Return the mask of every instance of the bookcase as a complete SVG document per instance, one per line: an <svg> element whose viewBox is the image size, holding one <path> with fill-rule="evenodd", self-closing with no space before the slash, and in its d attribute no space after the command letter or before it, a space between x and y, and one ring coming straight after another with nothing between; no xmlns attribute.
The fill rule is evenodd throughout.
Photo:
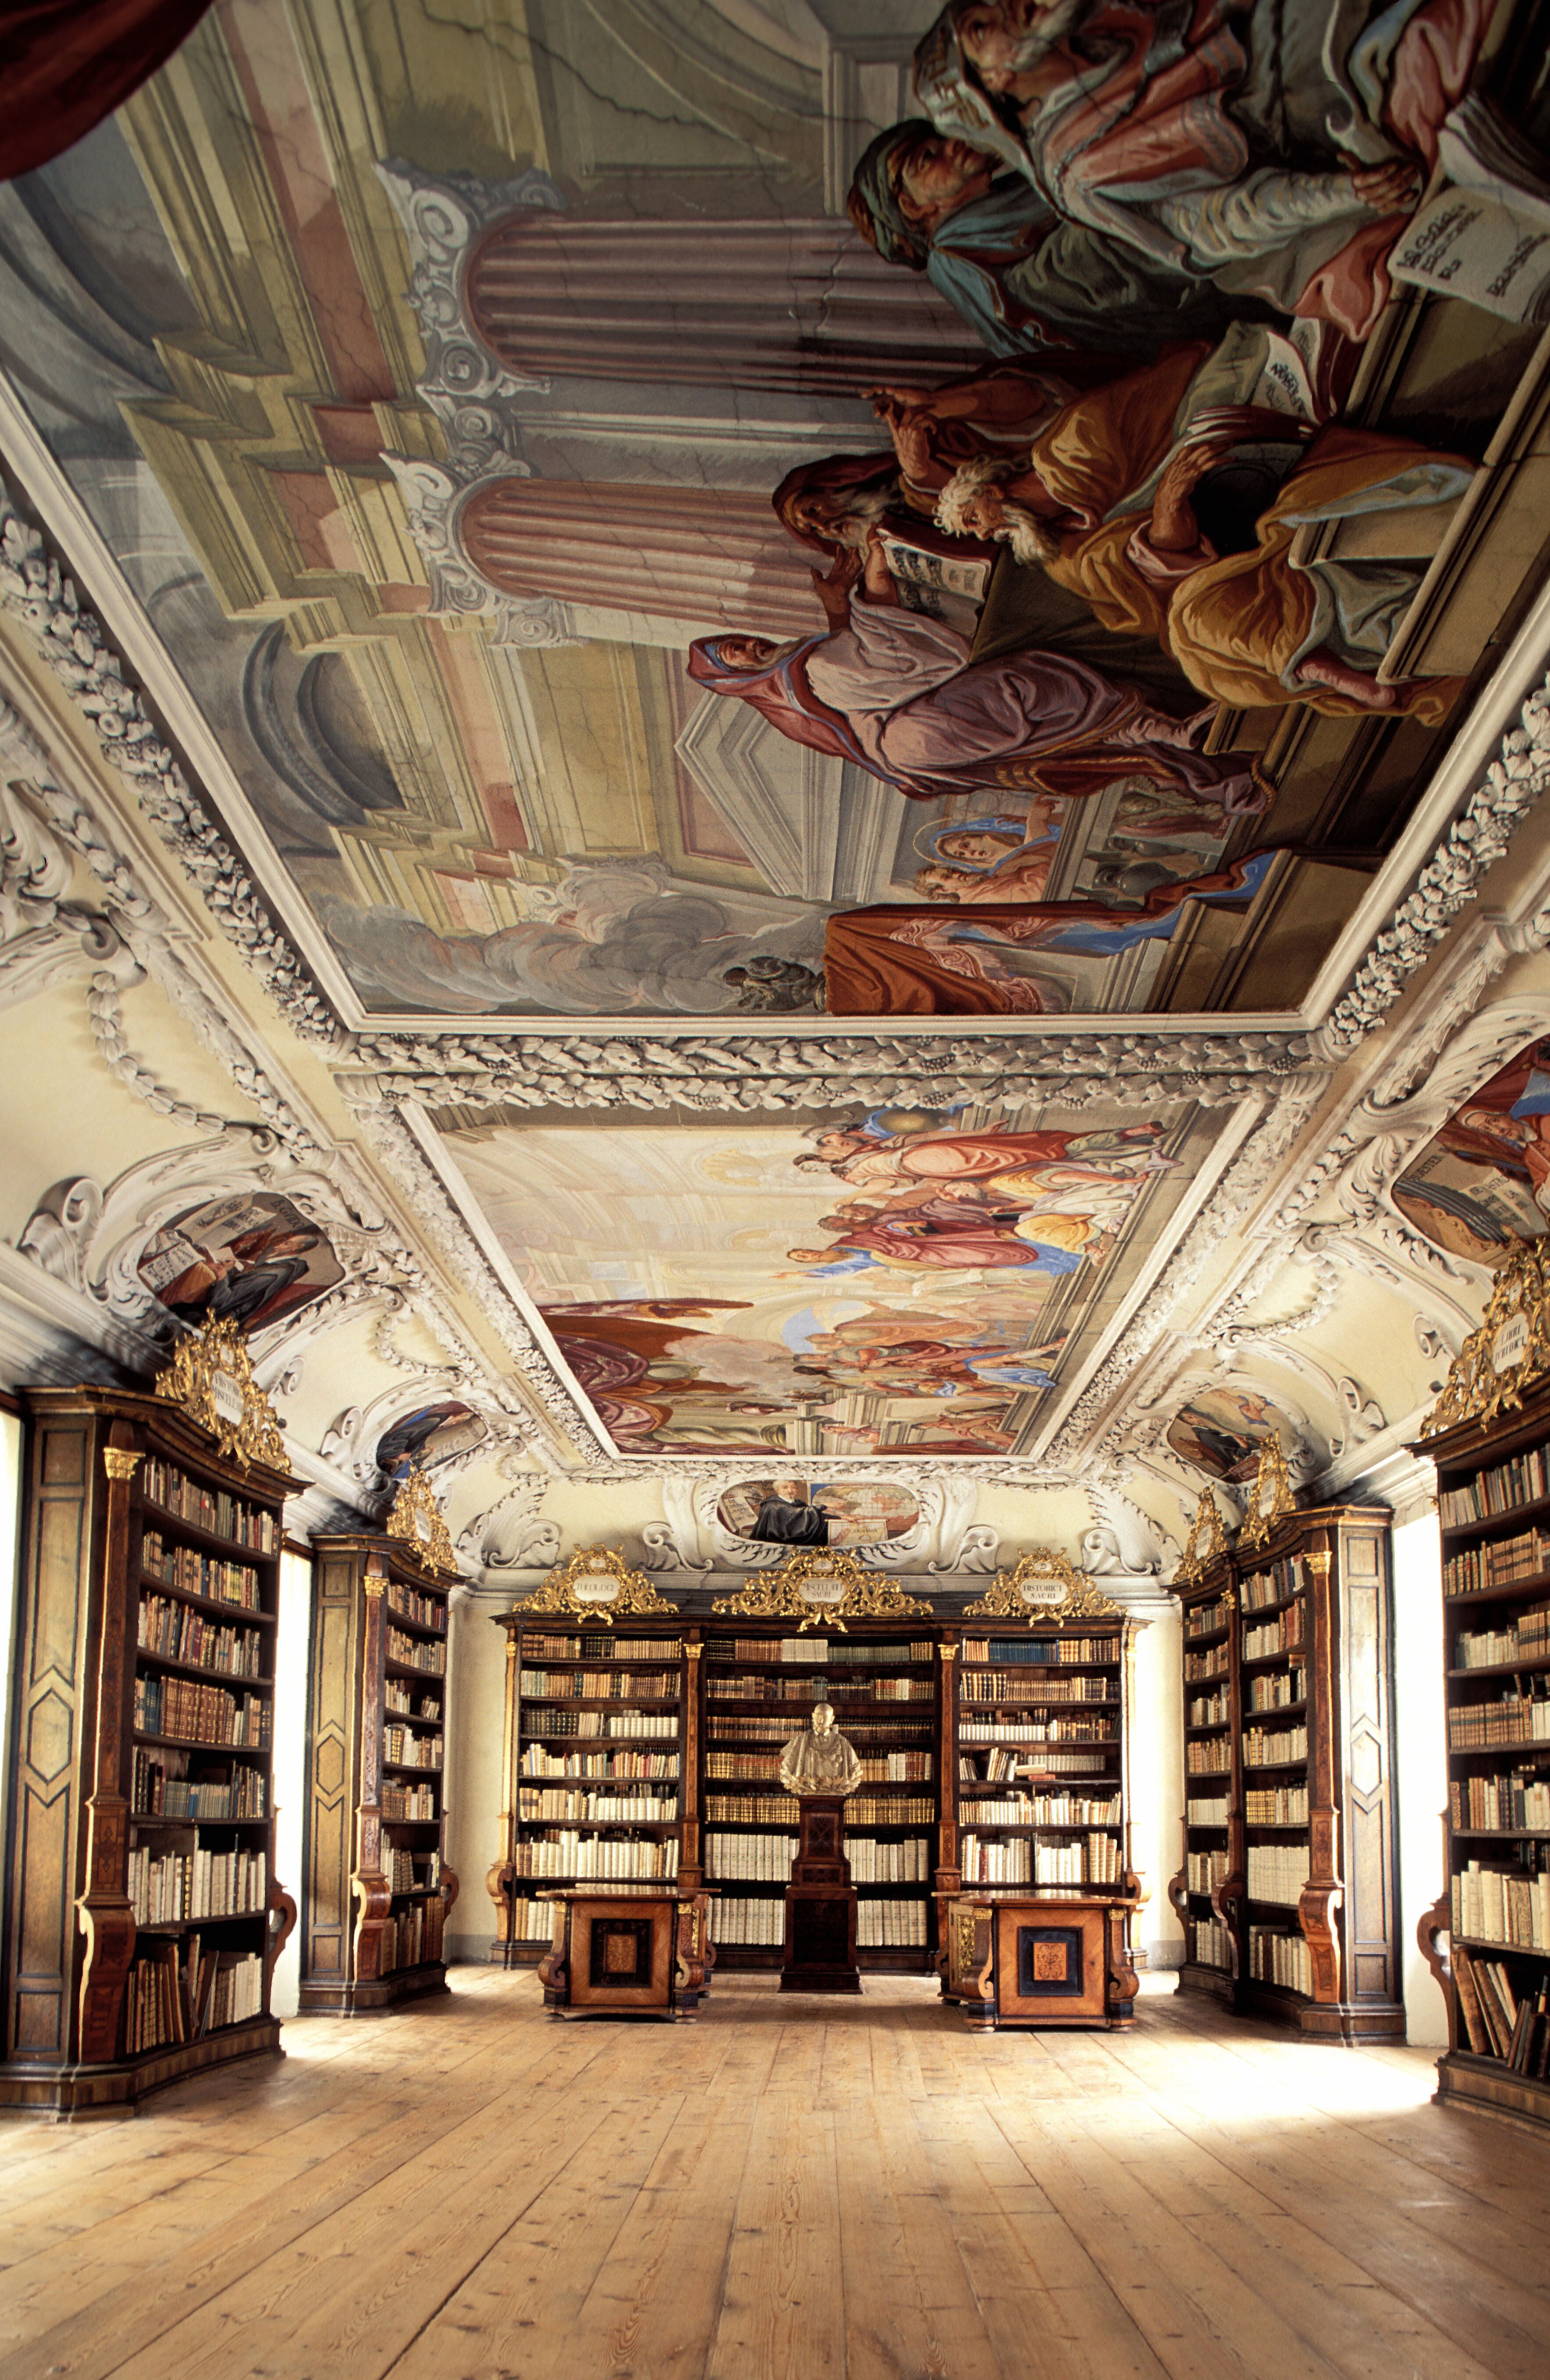
<svg viewBox="0 0 1550 2380"><path fill-rule="evenodd" d="M1240 2012L1274 2017L1309 2034L1357 2042L1403 2039L1404 2013L1398 1987L1388 1512L1385 1507L1332 1506L1280 1514L1182 1588L1186 1774L1185 1864L1168 1888L1188 1937L1179 1989L1206 1991Z"/></svg>
<svg viewBox="0 0 1550 2380"><path fill-rule="evenodd" d="M777 1967L784 1954L785 1893L798 1840L798 1804L777 1783L781 1747L805 1725L815 1704L826 1700L861 1763L864 1782L846 1803L845 1849L858 1894L858 1960L863 1970L927 1970L934 1945L932 1892L937 1861L938 1645L935 1631L909 1623L851 1634L803 1633L751 1620L731 1627L712 1624L704 1636L703 1786L704 1880L721 1888L711 1903L711 1929L719 1962L729 1969Z"/></svg>
<svg viewBox="0 0 1550 2380"><path fill-rule="evenodd" d="M278 2050L279 2022L269 2011L272 1968L296 1911L274 1879L272 1742L283 1498L293 1489L272 1417L248 1410L259 1397L233 1333L214 1369L204 1363L194 1384L212 1427L158 1395L90 1387L29 1392L27 1477L12 1721L18 1765L6 1855L0 2104L73 2119L131 2104L149 2091L207 2066ZM241 1462L234 1450L252 1443L267 1459Z"/></svg>
<svg viewBox="0 0 1550 2380"><path fill-rule="evenodd" d="M448 1578L421 1561L415 1542L381 1533L314 1536L315 1584L309 1654L299 2007L303 2013L355 2017L446 1988L442 1937L458 1886L444 1854Z"/></svg>
<svg viewBox="0 0 1550 2380"><path fill-rule="evenodd" d="M535 1897L546 1888L592 1883L681 1882L697 1890L702 1880L698 1814L696 1670L702 1646L671 1605L612 1548L579 1548L524 1604L497 1617L507 1641L502 1810L498 1855L486 1878L497 1919L492 1958L505 1965L539 1963L557 1938L554 1906Z"/></svg>
<svg viewBox="0 0 1550 2380"><path fill-rule="evenodd" d="M1436 1465L1442 1547L1448 1803L1443 1818L1445 1885L1441 1898L1421 1927L1420 1942L1446 1995L1450 2046L1439 2063L1438 2098L1550 2128L1550 1381L1540 1381L1509 1414L1463 1419L1417 1445ZM1496 1335L1500 1318L1488 1312L1486 1335ZM1504 1387L1505 1359L1494 1385Z"/></svg>
<svg viewBox="0 0 1550 2380"><path fill-rule="evenodd" d="M1185 1933L1185 1958L1180 1985L1230 2004L1237 1995L1238 1947L1234 1926L1218 1896L1244 1869L1239 1628L1230 1561L1222 1554L1208 1562L1200 1579L1181 1588L1185 1773L1185 1864L1169 1891Z"/></svg>
<svg viewBox="0 0 1550 2380"><path fill-rule="evenodd" d="M1112 1621L1038 1621L1021 1631L964 1634L958 1658L957 1789L961 1881L964 1886L1121 1887L1127 1865L1128 1624L1117 1616Z"/></svg>

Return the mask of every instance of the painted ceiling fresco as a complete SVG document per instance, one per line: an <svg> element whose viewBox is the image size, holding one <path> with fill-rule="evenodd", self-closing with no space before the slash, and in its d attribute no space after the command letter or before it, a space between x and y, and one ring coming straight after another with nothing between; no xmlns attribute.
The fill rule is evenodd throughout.
<svg viewBox="0 0 1550 2380"><path fill-rule="evenodd" d="M224 798L272 900L347 1015L377 1018L995 1015L1296 1008L1372 883L1524 598L1537 548L1475 568L1501 458L1491 442L1540 338L1544 111L1531 8L1475 0L1323 1L1252 13L1226 0L958 0L942 13L899 0L510 0L503 6L219 0L168 67L57 164L0 189L0 351L24 405L214 728L230 772Z"/></svg>
<svg viewBox="0 0 1550 2380"><path fill-rule="evenodd" d="M1550 1210L1550 1041L1534 1041L1476 1091L1410 1163L1392 1189L1395 1205L1429 1241L1448 1253L1495 1267L1519 1241L1543 1235Z"/></svg>
<svg viewBox="0 0 1550 2380"><path fill-rule="evenodd" d="M1149 1255L1200 1194L1229 1123L1190 1106L1138 1118L1101 1103L1065 1112L1046 1104L1015 1112L855 1111L800 1131L640 1124L610 1133L508 1122L447 1125L447 1144L572 1374L621 1452L858 1454L898 1450L968 1455L1021 1451L1036 1442L1139 1288ZM784 1503L822 1503L822 1496L785 1478Z"/></svg>

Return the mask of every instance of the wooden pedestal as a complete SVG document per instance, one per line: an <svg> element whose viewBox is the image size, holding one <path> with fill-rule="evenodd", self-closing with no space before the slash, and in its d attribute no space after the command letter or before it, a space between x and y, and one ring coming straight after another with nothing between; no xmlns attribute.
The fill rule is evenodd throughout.
<svg viewBox="0 0 1550 2380"><path fill-rule="evenodd" d="M943 1996L959 2001L970 2030L1110 2028L1132 2022L1139 1985L1126 1939L1126 1925L1134 1902L1053 1889L1045 1894L1014 1892L944 1895Z"/></svg>
<svg viewBox="0 0 1550 2380"><path fill-rule="evenodd" d="M860 1982L857 1956L858 1903L844 1847L845 1807L842 1796L802 1795L799 1803L800 1836L786 1897L785 1952L779 1989L783 1992L860 1993Z"/></svg>
<svg viewBox="0 0 1550 2380"><path fill-rule="evenodd" d="M547 2010L559 2017L641 2015L674 2020L692 2019L707 1988L715 1953L709 1940L708 1897L702 1890L668 1887L613 1892L582 1887L538 1895L554 1905L554 1941L538 1967Z"/></svg>

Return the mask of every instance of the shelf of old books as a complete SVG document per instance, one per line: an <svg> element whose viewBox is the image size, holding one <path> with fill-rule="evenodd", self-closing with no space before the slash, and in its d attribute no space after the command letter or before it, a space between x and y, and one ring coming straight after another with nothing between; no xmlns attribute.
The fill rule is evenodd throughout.
<svg viewBox="0 0 1550 2380"><path fill-rule="evenodd" d="M1179 1989L1206 1992L1241 2012L1274 2017L1309 2034L1353 2041L1403 2038L1396 1933L1390 1602L1386 1509L1336 1505L1297 1512L1287 1489L1285 1510L1244 1529L1233 1549L1218 1542L1193 1579L1182 1584L1186 1800L1183 1866L1168 1888L1188 1939Z"/></svg>
<svg viewBox="0 0 1550 2380"><path fill-rule="evenodd" d="M283 1499L291 1488L272 1416L244 1426L250 1378L239 1343L221 1355L224 1399L204 1427L183 1402L91 1387L28 1395L29 1456L21 1589L18 1803L7 1900L3 1986L6 2018L0 2103L76 2116L132 2102L157 2086L211 2064L277 2049L279 2023L269 2012L272 1966L291 1904L274 1881L272 1745ZM210 1384L183 1365L163 1378L187 1389Z"/></svg>
<svg viewBox="0 0 1550 2380"><path fill-rule="evenodd" d="M1117 1619L963 1635L958 1655L957 1796L960 1873L963 1885L1075 1887L1088 1890L1120 1889L1126 1866L1124 1623Z"/></svg>
<svg viewBox="0 0 1550 2380"><path fill-rule="evenodd" d="M541 1617L518 1629L515 1723L517 1798L510 1864L511 1940L520 1959L537 1961L550 1943L553 1911L536 1896L552 1886L594 1881L670 1881L678 1875L686 1662L684 1631L627 1621L612 1631L565 1626Z"/></svg>
<svg viewBox="0 0 1550 2380"><path fill-rule="evenodd" d="M798 1804L778 1784L780 1753L820 1701L827 1701L861 1764L863 1783L846 1803L846 1852L858 1894L858 1947L862 1968L925 1970L934 1947L932 1892L938 1814L935 1750L938 1658L935 1636L908 1628L835 1633L751 1624L705 1629L703 1656L702 1795L705 1881L720 1888L711 1903L711 1927L719 1962L729 1968L776 1966L784 1955L785 1895L797 1846Z"/></svg>
<svg viewBox="0 0 1550 2380"><path fill-rule="evenodd" d="M1466 1421L1420 1444L1436 1464L1442 1538L1448 1801L1445 1822L1446 1886L1433 1924L1449 1937L1449 1957L1432 1956L1450 2010L1450 2048L1439 2064L1439 2097L1550 2126L1550 1385L1541 1384L1514 1413L1490 1423Z"/></svg>
<svg viewBox="0 0 1550 2380"><path fill-rule="evenodd" d="M454 1577L451 1548L421 1475L410 1474L384 1532L317 1535L312 1539L315 1572L308 1679L308 1779L304 1822L299 2007L304 2013L359 2017L446 1987L443 1934L458 1888L444 1852L448 1599Z"/></svg>
<svg viewBox="0 0 1550 2380"><path fill-rule="evenodd" d="M1169 1892L1185 1932L1185 1958L1178 1988L1229 2001L1235 1997L1237 1979L1236 1940L1220 1896L1242 1868L1243 1852L1240 1808L1237 1601L1229 1562L1223 1555L1209 1563L1201 1578L1180 1589L1182 1613L1185 1773L1185 1865Z"/></svg>

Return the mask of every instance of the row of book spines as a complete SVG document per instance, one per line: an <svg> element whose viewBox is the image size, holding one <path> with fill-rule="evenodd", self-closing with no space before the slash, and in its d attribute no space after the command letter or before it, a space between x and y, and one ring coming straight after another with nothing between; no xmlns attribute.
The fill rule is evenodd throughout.
<svg viewBox="0 0 1550 2380"><path fill-rule="evenodd" d="M1187 1939L1191 1962L1223 1973L1230 1972L1231 1961L1230 1937L1227 1927L1218 1920L1202 1916L1190 1919L1187 1928Z"/></svg>
<svg viewBox="0 0 1550 2380"><path fill-rule="evenodd" d="M1245 1793L1244 1817L1247 1824L1275 1826L1305 1825L1310 1815L1306 1787L1295 1789L1255 1789ZM1187 1823L1192 1827L1223 1827L1228 1823L1229 1808L1226 1799L1190 1799L1187 1804Z"/></svg>
<svg viewBox="0 0 1550 2380"><path fill-rule="evenodd" d="M255 1551L273 1555L280 1543L280 1524L276 1516L267 1509L250 1505L223 1490L205 1488L163 1459L153 1455L146 1458L141 1474L141 1495L175 1517Z"/></svg>
<svg viewBox="0 0 1550 2380"><path fill-rule="evenodd" d="M438 1815L434 1790L429 1786L408 1788L384 1785L381 1794L381 1808L384 1820L403 1823L432 1823Z"/></svg>
<svg viewBox="0 0 1550 2380"><path fill-rule="evenodd" d="M1251 1979L1295 1991L1309 1998L1314 1995L1311 1948L1303 1935L1268 1927L1250 1926L1248 1937L1248 1970Z"/></svg>
<svg viewBox="0 0 1550 2380"><path fill-rule="evenodd" d="M1304 1594L1307 1583L1306 1566L1300 1554L1282 1558L1264 1571L1255 1572L1242 1579L1239 1588L1241 1606L1245 1611L1256 1611Z"/></svg>
<svg viewBox="0 0 1550 2380"><path fill-rule="evenodd" d="M543 1835L527 1840L515 1848L512 1871L519 1876L585 1879L664 1879L677 1876L679 1847L671 1840L614 1840L552 1829Z"/></svg>
<svg viewBox="0 0 1550 2380"><path fill-rule="evenodd" d="M1248 1662L1300 1650L1304 1643L1304 1606L1299 1603L1288 1607L1271 1620L1251 1624L1245 1621L1241 1629L1242 1658Z"/></svg>
<svg viewBox="0 0 1550 2380"><path fill-rule="evenodd" d="M796 1822L799 1814L795 1797L774 1792L761 1795L707 1795L705 1808L707 1824L784 1827ZM937 1813L934 1800L903 1796L885 1801L858 1794L847 1800L847 1828L865 1825L888 1827L936 1823Z"/></svg>
<svg viewBox="0 0 1550 2380"><path fill-rule="evenodd" d="M959 1701L968 1705L1011 1702L1022 1707L1043 1708L1046 1700L1042 1692L1029 1693L1026 1682L1005 1670L966 1672L959 1682ZM1095 1694L1063 1694L1046 1698L1059 1702L1089 1700L1108 1704L1115 1699L1105 1691ZM1059 1682L1085 1685L1092 1682L1106 1690L1107 1681L1084 1679Z"/></svg>
<svg viewBox="0 0 1550 2380"><path fill-rule="evenodd" d="M542 1745L529 1745L522 1755L519 1769L521 1777L541 1779L658 1781L676 1779L680 1772L677 1753L616 1753L576 1755L573 1759L547 1753Z"/></svg>
<svg viewBox="0 0 1550 2380"><path fill-rule="evenodd" d="M1455 1829L1550 1832L1550 1781L1537 1778L1532 1770L1516 1770L1509 1773L1451 1781L1449 1788L1450 1821Z"/></svg>
<svg viewBox="0 0 1550 2380"><path fill-rule="evenodd" d="M1119 1847L1111 1836L1094 1833L1077 1842L1015 1840L1009 1842L988 1840L968 1831L962 1837L962 1873L964 1884L1011 1884L1027 1883L1068 1885L1119 1882L1121 1869Z"/></svg>
<svg viewBox="0 0 1550 2380"><path fill-rule="evenodd" d="M418 1736L410 1729L388 1724L383 1730L384 1758L391 1764L437 1770L443 1767L443 1739L440 1735Z"/></svg>
<svg viewBox="0 0 1550 2380"><path fill-rule="evenodd" d="M147 1845L129 1852L127 1891L138 1924L176 1923L264 1912L267 1904L267 1864L264 1852L239 1851L218 1853L199 1847L191 1854L172 1852L155 1858Z"/></svg>
<svg viewBox="0 0 1550 2380"><path fill-rule="evenodd" d="M1027 1824L1057 1828L1074 1826L1117 1826L1121 1821L1119 1798L1099 1801L1088 1797L1066 1796L1034 1797L1021 1794L994 1799L988 1796L960 1797L960 1821L986 1826Z"/></svg>
<svg viewBox="0 0 1550 2380"><path fill-rule="evenodd" d="M1542 1982L1536 1996L1517 1999L1507 1967L1454 1946L1450 1961L1469 2046L1477 2055L1495 2057L1521 2074L1544 2080L1550 2070L1550 1983Z"/></svg>
<svg viewBox="0 0 1550 2380"><path fill-rule="evenodd" d="M574 1661L602 1660L678 1661L683 1656L681 1638L630 1638L599 1634L583 1634L579 1638L524 1631L519 1641L523 1658L538 1660Z"/></svg>
<svg viewBox="0 0 1550 2380"><path fill-rule="evenodd" d="M384 1684L384 1708L387 1714L407 1718L417 1718L423 1722L435 1722L441 1720L442 1706L439 1698L433 1698L422 1692L418 1706L414 1703L411 1690L397 1681L390 1679Z"/></svg>
<svg viewBox="0 0 1550 2380"><path fill-rule="evenodd" d="M180 1592L231 1608L258 1612L262 1607L259 1575L251 1567L215 1557L189 1546L165 1546L160 1532L146 1530L142 1537L140 1562L141 1572Z"/></svg>
<svg viewBox="0 0 1550 2380"><path fill-rule="evenodd" d="M931 1640L902 1642L893 1640L873 1644L816 1636L758 1639L736 1638L728 1648L724 1641L710 1640L705 1650L713 1661L733 1660L738 1663L813 1666L848 1665L874 1667L934 1662L937 1649Z"/></svg>
<svg viewBox="0 0 1550 2380"><path fill-rule="evenodd" d="M677 1721L674 1712L647 1713L627 1709L616 1712L536 1706L523 1713L523 1732L608 1740L637 1738L672 1738L677 1732Z"/></svg>
<svg viewBox="0 0 1550 2380"><path fill-rule="evenodd" d="M1444 1527L1462 1526L1475 1521L1498 1516L1521 1505L1537 1501L1550 1495L1550 1451L1542 1446L1518 1454L1439 1494L1439 1517Z"/></svg>
<svg viewBox="0 0 1550 2380"><path fill-rule="evenodd" d="M928 1704L934 1701L935 1689L933 1680L883 1677L838 1682L820 1678L775 1679L755 1675L721 1677L714 1673L707 1680L707 1697L712 1700L769 1700L802 1702L826 1698L836 1709L868 1702L890 1704L913 1702Z"/></svg>
<svg viewBox="0 0 1550 2380"><path fill-rule="evenodd" d="M386 1595L386 1606L389 1611L422 1626L445 1633L446 1622L446 1606L445 1597L430 1595L394 1581L389 1585Z"/></svg>
<svg viewBox="0 0 1550 2380"><path fill-rule="evenodd" d="M429 1900L385 1920L379 1949L379 1971L384 1973L429 1962L440 1961L443 1951L445 1910L440 1900Z"/></svg>
<svg viewBox="0 0 1550 2380"><path fill-rule="evenodd" d="M1449 1749L1458 1750L1498 1749L1533 1742L1550 1742L1550 1694L1541 1692L1528 1694L1513 1692L1489 1702L1453 1706L1448 1713ZM1535 1686L1550 1685L1550 1680L1534 1680Z"/></svg>
<svg viewBox="0 0 1550 2380"><path fill-rule="evenodd" d="M859 1949L923 1949L927 1944L928 1907L922 1900L863 1900L858 1904L857 1941Z"/></svg>
<svg viewBox="0 0 1550 2380"><path fill-rule="evenodd" d="M1229 1623L1235 1607L1231 1593L1226 1593L1209 1604L1196 1606L1185 1612L1184 1633L1186 1641L1206 1635L1214 1634Z"/></svg>
<svg viewBox="0 0 1550 2380"><path fill-rule="evenodd" d="M418 1670L428 1675L440 1676L445 1675L446 1649L445 1644L427 1644L422 1640L410 1638L389 1626L387 1633L387 1658L403 1666Z"/></svg>
<svg viewBox="0 0 1550 2380"><path fill-rule="evenodd" d="M137 1626L138 1648L147 1655L243 1679L257 1680L262 1676L262 1655L265 1639L256 1631L214 1622L197 1610L153 1594L140 1597Z"/></svg>
<svg viewBox="0 0 1550 2380"><path fill-rule="evenodd" d="M716 1711L707 1715L707 1731L720 1741L760 1742L781 1746L792 1739L793 1719L786 1714L754 1716ZM881 1738L892 1748L931 1744L934 1731L929 1722L894 1720L886 1724L846 1716L844 1733L860 1748L876 1744Z"/></svg>
<svg viewBox="0 0 1550 2380"><path fill-rule="evenodd" d="M189 1779L187 1752L152 1753L137 1747L132 1760L131 1813L138 1816L165 1816L192 1823L228 1823L238 1820L262 1820L266 1815L266 1779L262 1768L233 1763L219 1778Z"/></svg>
<svg viewBox="0 0 1550 2380"><path fill-rule="evenodd" d="M677 1799L651 1796L580 1794L554 1789L525 1787L520 1790L519 1816L523 1823L570 1822L592 1826L626 1826L631 1824L668 1824L677 1821Z"/></svg>
<svg viewBox="0 0 1550 2380"><path fill-rule="evenodd" d="M1310 1854L1307 1843L1291 1845L1262 1844L1249 1846L1247 1856L1247 1892L1251 1900L1293 1906L1299 1901L1310 1872Z"/></svg>
<svg viewBox="0 0 1550 2380"><path fill-rule="evenodd" d="M1505 1589L1539 1576L1550 1563L1550 1534L1536 1528L1514 1537L1467 1548L1446 1558L1444 1563L1444 1591L1448 1597L1480 1593L1492 1589Z"/></svg>
<svg viewBox="0 0 1550 2380"><path fill-rule="evenodd" d="M1028 1667L1117 1663L1119 1653L1119 1637L1115 1633L1093 1636L1037 1637L999 1640L963 1639L959 1657L964 1663L1010 1663Z"/></svg>
<svg viewBox="0 0 1550 2380"><path fill-rule="evenodd" d="M640 1672L618 1670L592 1671L524 1669L519 1673L519 1687L523 1695L559 1700L617 1701L621 1702L675 1700L678 1695L682 1675L677 1670Z"/></svg>
<svg viewBox="0 0 1550 2380"><path fill-rule="evenodd" d="M1512 1662L1542 1659L1550 1652L1550 1604L1522 1612L1505 1629L1460 1630L1455 1637L1449 1666L1459 1669L1497 1666Z"/></svg>
<svg viewBox="0 0 1550 2380"><path fill-rule="evenodd" d="M197 1937L190 1939L186 1961L179 1961L177 1946L134 1961L126 1998L126 2055L134 2056L160 2046L179 2045L262 2014L262 1960L256 1954L224 1954L216 1950L203 1951Z"/></svg>
<svg viewBox="0 0 1550 2380"><path fill-rule="evenodd" d="M135 1678L132 1721L137 1732L171 1737L195 1744L260 1750L269 1747L272 1729L272 1706L267 1699L250 1693L238 1699L231 1692L212 1684L153 1675Z"/></svg>
<svg viewBox="0 0 1550 2380"><path fill-rule="evenodd" d="M428 1854L390 1848L385 1854L384 1866L391 1890L396 1893L423 1889L433 1891L439 1890L441 1880L441 1855L435 1850Z"/></svg>
<svg viewBox="0 0 1550 2380"><path fill-rule="evenodd" d="M705 1755L705 1776L710 1779L741 1781L779 1776L780 1752L773 1750L767 1753L751 1752L743 1753L717 1752ZM930 1754L904 1753L860 1759L863 1780L870 1782L898 1782L929 1781L934 1773Z"/></svg>

